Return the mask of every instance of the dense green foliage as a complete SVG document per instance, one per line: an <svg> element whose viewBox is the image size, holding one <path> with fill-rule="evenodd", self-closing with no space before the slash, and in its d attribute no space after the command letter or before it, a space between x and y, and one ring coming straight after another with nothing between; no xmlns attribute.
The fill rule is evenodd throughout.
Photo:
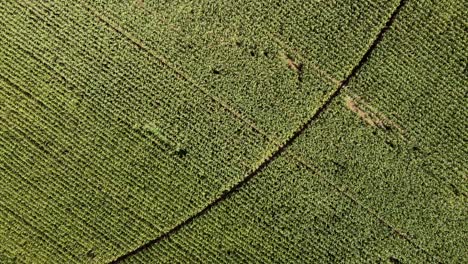
<svg viewBox="0 0 468 264"><path fill-rule="evenodd" d="M399 237L397 233L374 217L364 208L345 195L322 176L300 162L293 156L284 155L276 160L242 189L198 220L188 225L180 232L144 251L125 260L124 263L339 263L343 262L370 263L382 262L391 259L397 259L406 263L425 263L431 260L424 254L415 248L407 241Z"/></svg>
<svg viewBox="0 0 468 264"><path fill-rule="evenodd" d="M309 117L328 95L349 72L366 51L376 34L385 23L398 1L325 1L280 0L268 1L251 1L243 0L229 1L193 0L171 1L142 1L140 5L132 1L107 0L98 2L94 6L97 13L104 14L110 19L119 23L124 30L142 39L148 47L163 57L175 67L187 73L197 85L201 86L211 94L227 102L244 114L247 119L254 121L259 128L279 140L283 140L290 136L293 131ZM285 57L291 58L297 63L302 65L300 77L296 71L288 69Z"/></svg>
<svg viewBox="0 0 468 264"><path fill-rule="evenodd" d="M223 261L237 263L247 260L254 262L286 262L294 260L319 263L347 261L358 262L423 263L434 262L463 263L467 261L467 220L466 177L468 170L466 159L467 122L463 120L467 113L466 88L466 36L458 33L463 31L463 8L455 1L444 3L422 1L408 3L368 62L319 119L299 137L287 152L286 158L280 158L238 193L234 193L229 199L167 240L129 259L127 263L170 263L173 259L194 260L201 263ZM308 170L304 167L304 161L312 168Z"/></svg>
<svg viewBox="0 0 468 264"><path fill-rule="evenodd" d="M395 9L399 1L103 1L3 1L0 12L0 263L107 263L164 234L203 209L259 168L317 111L358 63ZM317 119L280 155L236 191L178 231L125 260L129 263L246 262L407 262L467 262L467 165L463 162L467 157L466 44L466 12L459 1L409 1L361 70Z"/></svg>
<svg viewBox="0 0 468 264"><path fill-rule="evenodd" d="M37 7L8 3L2 8L0 38L2 48L0 70L1 125L0 172L2 220L0 242L2 254L29 262L33 260L64 263L109 260L134 248L175 225L203 207L241 179L262 156L272 151L274 144L269 142L227 111L207 94L177 76L169 69L87 13L79 6L70 5L65 8L35 2ZM41 239L30 239L24 229L35 228ZM10 225L7 220L13 217L23 225Z"/></svg>

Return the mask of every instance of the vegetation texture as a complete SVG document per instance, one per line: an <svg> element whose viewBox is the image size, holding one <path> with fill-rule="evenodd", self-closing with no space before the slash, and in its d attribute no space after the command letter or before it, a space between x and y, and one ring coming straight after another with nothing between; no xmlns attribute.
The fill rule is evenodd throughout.
<svg viewBox="0 0 468 264"><path fill-rule="evenodd" d="M468 179L467 24L467 9L462 0L340 1L244 1L188 1L114 1L56 1L4 0L0 9L0 263L433 263L468 263Z"/></svg>

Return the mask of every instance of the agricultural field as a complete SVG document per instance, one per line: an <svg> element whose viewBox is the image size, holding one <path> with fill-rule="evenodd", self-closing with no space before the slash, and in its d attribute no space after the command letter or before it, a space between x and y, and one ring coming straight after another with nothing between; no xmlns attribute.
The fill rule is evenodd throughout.
<svg viewBox="0 0 468 264"><path fill-rule="evenodd" d="M178 0L174 1L53 1L7 0L1 3L0 18L0 263L434 263L468 263L468 232L467 182L468 169L467 90L466 7L460 0L351 1L243 1Z"/></svg>

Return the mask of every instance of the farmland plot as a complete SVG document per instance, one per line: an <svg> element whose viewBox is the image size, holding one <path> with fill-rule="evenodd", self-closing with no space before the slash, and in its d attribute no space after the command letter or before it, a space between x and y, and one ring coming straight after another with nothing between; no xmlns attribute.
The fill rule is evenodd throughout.
<svg viewBox="0 0 468 264"><path fill-rule="evenodd" d="M467 77L465 72L466 35L461 35L463 24L463 8L455 1L435 2L429 1L409 1L401 10L398 16L370 57L368 61L317 120L299 136L285 152L239 191L233 192L229 198L163 241L128 258L127 263L144 263L169 262L173 259L195 259L198 263L217 262L340 262L438 263L466 263L467 250L466 237L467 224L466 175L468 169L466 163L466 97Z"/></svg>

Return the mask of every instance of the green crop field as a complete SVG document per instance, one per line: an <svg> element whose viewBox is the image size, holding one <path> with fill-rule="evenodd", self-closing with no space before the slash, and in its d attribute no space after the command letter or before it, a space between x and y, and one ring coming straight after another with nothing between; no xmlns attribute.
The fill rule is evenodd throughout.
<svg viewBox="0 0 468 264"><path fill-rule="evenodd" d="M467 5L458 0L324 1L274 0L244 1L139 0L61 1L1 0L0 6L0 263L468 263L468 136Z"/></svg>

